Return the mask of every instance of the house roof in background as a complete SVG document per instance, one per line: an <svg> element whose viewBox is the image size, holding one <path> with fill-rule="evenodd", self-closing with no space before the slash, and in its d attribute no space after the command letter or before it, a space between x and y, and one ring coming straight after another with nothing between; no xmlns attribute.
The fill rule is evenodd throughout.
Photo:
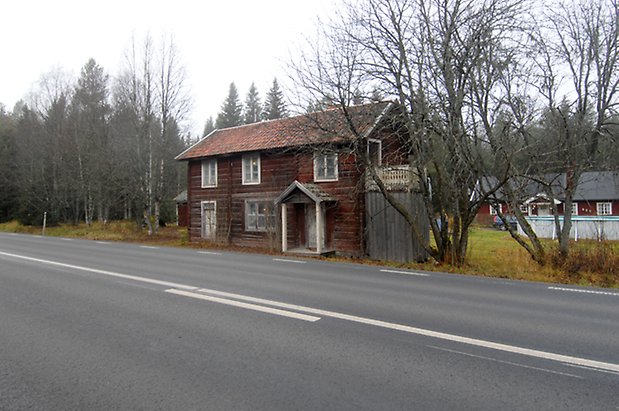
<svg viewBox="0 0 619 411"><path fill-rule="evenodd" d="M216 130L176 157L177 160L186 160L228 154L295 147L328 143L336 143L354 139L354 135L341 108L336 108L309 114ZM381 102L348 107L348 112L356 131L361 135L371 132L385 113L395 104L391 102Z"/></svg>

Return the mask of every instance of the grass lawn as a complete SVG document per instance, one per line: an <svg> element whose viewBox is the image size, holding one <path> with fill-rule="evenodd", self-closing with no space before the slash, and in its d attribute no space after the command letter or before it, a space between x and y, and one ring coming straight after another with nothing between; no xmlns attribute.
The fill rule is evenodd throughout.
<svg viewBox="0 0 619 411"><path fill-rule="evenodd" d="M603 286L619 288L619 241L601 243L593 241L581 241L573 244L573 258L559 269L550 264L541 267L531 259L524 249L517 244L507 232L481 227L474 227L470 233L468 257L466 265L460 267L431 263L408 263L404 264L353 259L333 258L338 261L348 261L372 264L383 263L398 267L432 271L438 271L503 278L570 284ZM95 223L90 226L83 225L63 225L47 228L44 235L107 241L121 241L168 246L203 248L215 247L239 251L244 249L237 247L228 247L203 243L188 243L187 229L174 226L162 227L157 235L148 236L146 230L140 229L134 221L122 221L105 224ZM0 224L0 231L42 234L41 227L22 226L16 222ZM556 243L546 240L547 250L553 250ZM268 252L273 255L273 251L251 249L245 251ZM594 273L587 269L596 265Z"/></svg>

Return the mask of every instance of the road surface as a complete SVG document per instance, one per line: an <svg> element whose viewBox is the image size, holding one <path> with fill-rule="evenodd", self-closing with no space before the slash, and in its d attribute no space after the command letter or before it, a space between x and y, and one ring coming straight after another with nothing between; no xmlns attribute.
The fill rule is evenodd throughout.
<svg viewBox="0 0 619 411"><path fill-rule="evenodd" d="M67 410L71 409L288 410L374 410L455 409L462 410L619 409L619 290L531 283L294 258L202 250L167 248L0 233L0 409Z"/></svg>

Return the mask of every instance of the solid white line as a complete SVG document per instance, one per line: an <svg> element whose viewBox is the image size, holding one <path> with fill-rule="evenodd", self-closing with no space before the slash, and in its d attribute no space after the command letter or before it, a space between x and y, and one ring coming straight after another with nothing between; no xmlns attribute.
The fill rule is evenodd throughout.
<svg viewBox="0 0 619 411"><path fill-rule="evenodd" d="M273 258L273 261L282 262L286 262L300 264L306 264L307 262L305 261L289 259Z"/></svg>
<svg viewBox="0 0 619 411"><path fill-rule="evenodd" d="M426 277L430 275L428 274L415 272L405 271L394 270L384 269L379 270L382 272L391 273L404 274L408 275L421 276Z"/></svg>
<svg viewBox="0 0 619 411"><path fill-rule="evenodd" d="M168 288L179 288L191 291L205 292L210 294L269 305L276 307L290 309L324 317L328 317L390 329L450 341L501 351L524 355L532 357L605 370L619 372L619 364L608 363L599 361L525 348L461 336L414 327L330 311L284 303L220 291L194 287L187 285L113 272L29 257L0 251L0 255L46 264L90 272L154 284L162 285Z"/></svg>
<svg viewBox="0 0 619 411"><path fill-rule="evenodd" d="M311 316L304 314L267 307L259 305L251 304L233 300L210 296L208 295L173 289L169 289L164 292L179 295L204 300L242 308L262 312L310 322L317 322L321 317Z"/></svg>
<svg viewBox="0 0 619 411"><path fill-rule="evenodd" d="M199 254L214 255L222 255L222 253L218 252L201 251L198 251Z"/></svg>
<svg viewBox="0 0 619 411"><path fill-rule="evenodd" d="M317 315L375 326L409 333L486 348L549 360L619 372L619 364L609 363L564 355L509 345L440 332L394 323L377 320L340 313L268 300L236 294L201 288L197 291L248 301L304 312Z"/></svg>
<svg viewBox="0 0 619 411"><path fill-rule="evenodd" d="M143 277L120 273L103 270L95 269L87 267L62 263L54 261L41 259L14 254L4 252L0 252L0 255L21 259L34 262L56 266L66 268L78 270L120 278L160 285L163 286L183 289L188 290L196 290L197 287L176 283Z"/></svg>
<svg viewBox="0 0 619 411"><path fill-rule="evenodd" d="M547 288L550 290L554 290L571 292L584 293L591 294L604 295L615 296L619 297L619 293L608 292L591 290L580 289L576 289L560 287L555 287L551 286Z"/></svg>
<svg viewBox="0 0 619 411"><path fill-rule="evenodd" d="M495 358L468 353L435 346L428 346L428 347L443 351L444 351L470 357L482 359L495 362L524 368L566 376L581 379L585 378L584 377L572 374L556 371L544 368L536 367L504 360L497 359Z"/></svg>

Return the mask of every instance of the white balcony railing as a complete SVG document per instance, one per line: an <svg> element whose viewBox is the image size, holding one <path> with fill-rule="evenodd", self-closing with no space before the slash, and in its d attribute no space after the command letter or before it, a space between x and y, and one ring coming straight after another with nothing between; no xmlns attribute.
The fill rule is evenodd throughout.
<svg viewBox="0 0 619 411"><path fill-rule="evenodd" d="M412 172L411 168L407 165L400 165L396 166L380 166L375 169L377 175L388 190L399 191L410 191L417 187L417 177ZM366 190L371 191L377 191L379 190L378 186L371 176L369 172L366 172Z"/></svg>

